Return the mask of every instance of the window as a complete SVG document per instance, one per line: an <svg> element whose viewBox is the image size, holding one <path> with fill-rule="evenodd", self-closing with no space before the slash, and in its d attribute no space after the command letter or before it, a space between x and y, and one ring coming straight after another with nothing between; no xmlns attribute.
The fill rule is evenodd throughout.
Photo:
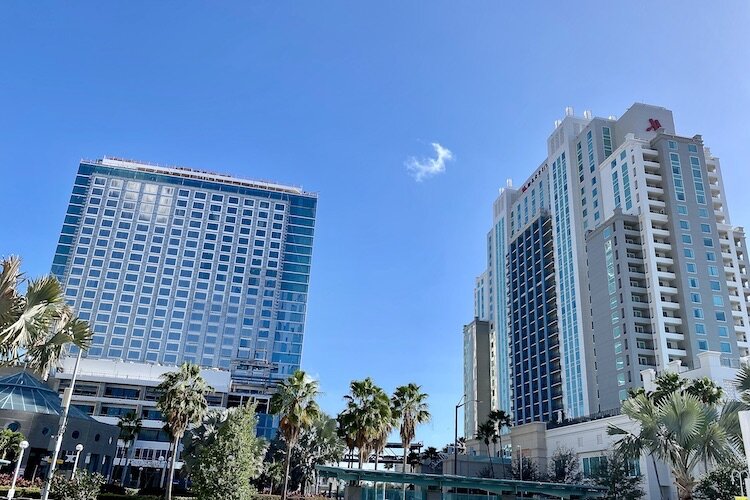
<svg viewBox="0 0 750 500"><path fill-rule="evenodd" d="M685 247L684 252L685 257L690 258L694 258L694 253L692 249L690 248L686 248Z"/></svg>
<svg viewBox="0 0 750 500"><path fill-rule="evenodd" d="M720 291L721 289L721 285L719 281L717 280L711 280L710 283L711 290L716 291Z"/></svg>
<svg viewBox="0 0 750 500"><path fill-rule="evenodd" d="M694 308L693 311L693 317L697 319L703 319L704 317L704 313L702 309L703 308Z"/></svg>
<svg viewBox="0 0 750 500"><path fill-rule="evenodd" d="M706 333L705 324L700 323L696 323L695 326L695 328L696 334L701 335L706 335Z"/></svg>
<svg viewBox="0 0 750 500"><path fill-rule="evenodd" d="M720 345L720 349L722 353L730 353L732 352L731 345L729 342L721 342Z"/></svg>
<svg viewBox="0 0 750 500"><path fill-rule="evenodd" d="M708 342L707 340L699 339L697 342L698 346L698 350L703 351L707 351L708 349Z"/></svg>
<svg viewBox="0 0 750 500"><path fill-rule="evenodd" d="M718 332L720 337L728 337L728 327L726 326L719 326L718 328Z"/></svg>
<svg viewBox="0 0 750 500"><path fill-rule="evenodd" d="M715 314L717 321L726 322L726 315L724 311L716 311Z"/></svg>
<svg viewBox="0 0 750 500"><path fill-rule="evenodd" d="M712 266L708 266L708 268L709 276L716 277L720 276L719 275L717 266L710 265Z"/></svg>
<svg viewBox="0 0 750 500"><path fill-rule="evenodd" d="M691 277L687 279L689 280L688 281L690 288L699 288L698 279L696 278Z"/></svg>
<svg viewBox="0 0 750 500"><path fill-rule="evenodd" d="M694 303L701 303L701 295L698 293L693 292L689 295L691 295L691 301Z"/></svg>
<svg viewBox="0 0 750 500"><path fill-rule="evenodd" d="M688 263L686 264L687 272L692 273L696 273L697 271L696 264L694 263Z"/></svg>
<svg viewBox="0 0 750 500"><path fill-rule="evenodd" d="M712 238L704 238L703 240L704 246L708 247L712 247L714 246Z"/></svg>
<svg viewBox="0 0 750 500"><path fill-rule="evenodd" d="M680 220L679 223L681 229L688 230L690 229L689 222L685 220Z"/></svg>
<svg viewBox="0 0 750 500"><path fill-rule="evenodd" d="M723 297L719 295L714 295L713 298L713 305L717 307L723 307L724 305Z"/></svg>
<svg viewBox="0 0 750 500"><path fill-rule="evenodd" d="M687 215L688 213L688 211L687 206L683 205L678 205L677 210L678 208L678 213L681 215Z"/></svg>
<svg viewBox="0 0 750 500"><path fill-rule="evenodd" d="M701 230L703 233L707 233L709 234L711 233L711 229L709 224L703 223L701 225Z"/></svg>
<svg viewBox="0 0 750 500"><path fill-rule="evenodd" d="M686 244L692 244L692 238L690 235L684 234L682 236L682 242Z"/></svg>
<svg viewBox="0 0 750 500"><path fill-rule="evenodd" d="M715 262L716 260L716 256L715 252L711 251L707 252L706 253L706 257L709 262Z"/></svg>

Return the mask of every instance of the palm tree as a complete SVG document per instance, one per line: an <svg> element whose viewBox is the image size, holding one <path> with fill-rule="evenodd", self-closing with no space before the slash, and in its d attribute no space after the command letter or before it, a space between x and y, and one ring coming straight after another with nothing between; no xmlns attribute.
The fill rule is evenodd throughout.
<svg viewBox="0 0 750 500"><path fill-rule="evenodd" d="M505 472L504 451L502 443L502 433L505 427L510 428L512 424L511 416L503 410L494 410L489 413L489 420L493 422L497 429L497 434L500 446L501 454L501 478L505 478Z"/></svg>
<svg viewBox="0 0 750 500"><path fill-rule="evenodd" d="M397 420L400 420L400 435L403 452L403 461L404 471L406 471L408 450L411 443L415 437L417 425L427 423L430 419L429 407L426 401L429 396L425 393L421 392L421 387L413 382L407 385L397 387L392 398L394 414Z"/></svg>
<svg viewBox="0 0 750 500"><path fill-rule="evenodd" d="M339 437L343 439L348 451L348 456L347 467L352 468L352 459L356 445L356 428L355 426L356 422L353 414L345 409L337 417L337 433Z"/></svg>
<svg viewBox="0 0 750 500"><path fill-rule="evenodd" d="M385 449L389 435L396 425L396 420L393 415L393 411L390 398L382 389L378 388L379 389L376 394L373 401L374 431L371 447L375 455L375 470L377 470L379 461L379 457Z"/></svg>
<svg viewBox="0 0 750 500"><path fill-rule="evenodd" d="M309 379L304 371L298 370L278 386L276 393L272 396L270 407L273 414L280 415L279 429L285 438L287 448L284 481L282 492L282 500L286 500L289 476L291 453L303 429L310 427L320 413L319 406L315 400L319 393L317 381Z"/></svg>
<svg viewBox="0 0 750 500"><path fill-rule="evenodd" d="M177 371L164 373L161 377L163 380L158 387L161 393L157 406L169 428L170 433L173 437L173 451L171 457L166 499L172 500L172 485L174 478L176 459L179 449L179 443L189 426L200 424L207 410L208 404L205 396L213 390L205 381L201 375L199 366L191 363L183 363Z"/></svg>
<svg viewBox="0 0 750 500"><path fill-rule="evenodd" d="M496 425L492 420L488 420L480 424L477 428L476 438L484 442L487 448L492 476L494 479L494 468L492 460L492 457L489 446L491 441L494 445L498 438Z"/></svg>
<svg viewBox="0 0 750 500"><path fill-rule="evenodd" d="M698 464L712 462L718 464L726 463L736 454L732 444L731 431L728 427L726 415L720 415L715 406L703 403L698 397L678 389L670 394L663 393L659 402L641 393L623 402L622 412L632 420L638 423L640 428L636 433L614 426L608 428L608 434L623 436L616 444L616 449L624 454L627 459L638 459L644 452L665 462L670 468L676 482L679 499L690 500L697 482L694 476L695 469Z"/></svg>
<svg viewBox="0 0 750 500"><path fill-rule="evenodd" d="M65 300L62 288L57 279L51 276L47 276L34 280L27 280L20 271L20 260L15 256L0 261L0 365L10 365L23 364L47 378L50 370L57 364L65 349L71 344L84 350L90 346L92 335L88 323L75 316ZM22 295L18 290L26 285L26 292Z"/></svg>
<svg viewBox="0 0 750 500"><path fill-rule="evenodd" d="M126 483L128 470L130 461L132 458L128 452L131 445L135 440L142 427L142 419L133 412L129 412L118 419L117 425L121 431L119 437L124 443L124 451L123 456L125 459L125 464L123 468L122 481L123 487Z"/></svg>
<svg viewBox="0 0 750 500"><path fill-rule="evenodd" d="M350 385L350 393L344 397L348 405L344 411L352 420L351 424L354 431L354 443L358 450L359 460L359 468L362 468L364 462L368 459L371 452L376 450L376 459L382 448L378 449L382 443L383 447L393 424L390 406L390 399L382 389L374 384L373 380L369 377L360 381L352 381Z"/></svg>

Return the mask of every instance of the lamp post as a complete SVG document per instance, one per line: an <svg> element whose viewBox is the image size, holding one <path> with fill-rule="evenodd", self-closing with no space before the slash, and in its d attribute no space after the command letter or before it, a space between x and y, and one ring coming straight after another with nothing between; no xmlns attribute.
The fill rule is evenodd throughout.
<svg viewBox="0 0 750 500"><path fill-rule="evenodd" d="M522 482L523 478L522 461L522 456L521 451L522 453L521 446L517 445L518 452L519 470L519 478ZM512 453L512 448L511 451Z"/></svg>
<svg viewBox="0 0 750 500"><path fill-rule="evenodd" d="M164 488L164 481L166 469L166 460L165 456L162 455L158 457L158 458L162 471L161 470L160 488Z"/></svg>
<svg viewBox="0 0 750 500"><path fill-rule="evenodd" d="M482 402L478 400L474 399L469 401L464 401L467 395L463 395L459 402L455 407L455 414L454 437L454 458L453 475L457 475L457 457L458 435L458 410L463 406L469 403Z"/></svg>
<svg viewBox="0 0 750 500"><path fill-rule="evenodd" d="M47 480L43 488L41 496L41 500L49 500L50 487L56 466L66 428L69 411L72 397L78 373L79 366L82 356L83 351L79 349L71 379L70 387L65 390L63 398L62 411L58 430L55 442L55 446L47 475Z"/></svg>
<svg viewBox="0 0 750 500"><path fill-rule="evenodd" d="M15 487L21 464L25 450L29 445L28 441L24 440L19 444L20 451L10 489L8 491L7 499L13 499L15 494Z"/></svg>
<svg viewBox="0 0 750 500"><path fill-rule="evenodd" d="M76 450L76 454L73 466L73 470L71 475L71 479L76 476L75 475L80 456L81 452L84 448L84 447L81 443L77 444L75 450Z"/></svg>

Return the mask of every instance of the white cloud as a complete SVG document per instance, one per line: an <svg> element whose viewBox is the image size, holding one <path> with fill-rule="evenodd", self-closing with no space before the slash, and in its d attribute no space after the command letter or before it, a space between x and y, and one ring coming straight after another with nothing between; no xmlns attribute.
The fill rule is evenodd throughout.
<svg viewBox="0 0 750 500"><path fill-rule="evenodd" d="M405 163L407 170L414 178L418 182L422 182L423 180L445 172L445 163L453 159L453 155L451 151L438 143L431 143L436 154L436 158L426 158L418 159L414 157L408 158Z"/></svg>

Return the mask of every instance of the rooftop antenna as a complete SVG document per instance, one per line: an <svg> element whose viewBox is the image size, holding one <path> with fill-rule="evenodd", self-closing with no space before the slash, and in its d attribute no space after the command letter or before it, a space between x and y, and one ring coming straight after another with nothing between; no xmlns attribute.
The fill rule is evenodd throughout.
<svg viewBox="0 0 750 500"><path fill-rule="evenodd" d="M590 110L585 110L583 113L583 117L586 119L591 119L592 117L592 111Z"/></svg>
<svg viewBox="0 0 750 500"><path fill-rule="evenodd" d="M569 106L565 108L565 116L573 116L574 114L574 108L571 106Z"/></svg>
<svg viewBox="0 0 750 500"><path fill-rule="evenodd" d="M510 188L512 188L512 178L507 178L506 181L506 186Z"/></svg>

